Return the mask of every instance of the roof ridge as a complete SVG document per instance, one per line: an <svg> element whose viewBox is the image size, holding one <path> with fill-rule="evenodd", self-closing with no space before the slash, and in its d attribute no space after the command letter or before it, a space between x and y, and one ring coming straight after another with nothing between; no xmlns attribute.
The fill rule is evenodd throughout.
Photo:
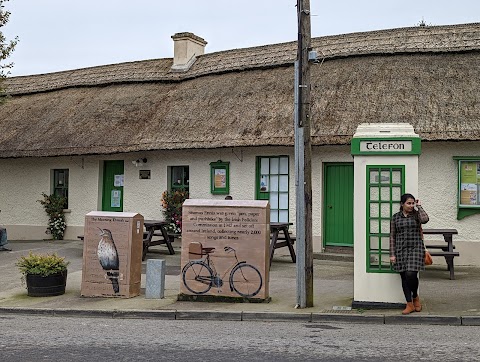
<svg viewBox="0 0 480 362"><path fill-rule="evenodd" d="M42 92L73 87L96 86L120 83L143 82L176 82L207 75L258 68L273 67L292 64L296 58L296 41L287 42L213 52L198 56L196 61L186 73L171 72L172 58L165 58L134 61L42 74L7 78L5 84L9 94L15 95ZM480 23L406 27L316 37L312 38L312 47L330 52L323 58L328 59L340 57L403 53L450 52L480 50ZM444 39L435 39L440 35Z"/></svg>

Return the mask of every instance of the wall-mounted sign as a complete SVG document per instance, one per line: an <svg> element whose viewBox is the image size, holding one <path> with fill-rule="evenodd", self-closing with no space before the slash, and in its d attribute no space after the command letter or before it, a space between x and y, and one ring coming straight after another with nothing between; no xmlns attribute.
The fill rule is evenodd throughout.
<svg viewBox="0 0 480 362"><path fill-rule="evenodd" d="M412 141L390 141L376 140L374 141L360 141L360 151L365 152L376 152L380 151L387 152L410 152L412 149Z"/></svg>
<svg viewBox="0 0 480 362"><path fill-rule="evenodd" d="M352 155L371 154L379 154L384 155L393 154L397 155L414 154L421 154L421 139L417 137L413 138L401 137L391 137L389 138L352 138L351 147L351 151Z"/></svg>
<svg viewBox="0 0 480 362"><path fill-rule="evenodd" d="M211 169L211 194L229 194L229 162L222 162L221 160L217 160L219 161L210 163Z"/></svg>
<svg viewBox="0 0 480 362"><path fill-rule="evenodd" d="M121 207L121 190L112 190L111 193L111 205L109 205L113 208L117 208Z"/></svg>
<svg viewBox="0 0 480 362"><path fill-rule="evenodd" d="M124 185L124 176L123 174L121 175L114 175L114 187L123 187Z"/></svg>
<svg viewBox="0 0 480 362"><path fill-rule="evenodd" d="M459 162L460 179L459 206L479 206L480 204L479 189L480 191L480 162L473 161L467 160L463 160Z"/></svg>
<svg viewBox="0 0 480 362"><path fill-rule="evenodd" d="M458 182L457 191L458 195L457 214L457 219L460 220L467 216L480 213L480 157L476 156L454 156L453 158L458 161Z"/></svg>
<svg viewBox="0 0 480 362"><path fill-rule="evenodd" d="M151 171L149 170L139 170L139 179L150 179L151 177Z"/></svg>

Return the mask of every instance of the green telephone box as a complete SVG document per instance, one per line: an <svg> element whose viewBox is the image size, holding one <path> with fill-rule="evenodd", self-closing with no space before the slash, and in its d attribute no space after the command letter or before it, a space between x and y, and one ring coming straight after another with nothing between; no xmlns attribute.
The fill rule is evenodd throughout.
<svg viewBox="0 0 480 362"><path fill-rule="evenodd" d="M417 195L418 187L418 159L421 149L421 141L411 125L404 123L396 123L386 124L371 123L359 125L351 143L351 152L354 158L354 307L367 306L374 304L404 304L404 298L399 274L394 271L390 262L390 221L393 214L399 211L401 194L408 192Z"/></svg>

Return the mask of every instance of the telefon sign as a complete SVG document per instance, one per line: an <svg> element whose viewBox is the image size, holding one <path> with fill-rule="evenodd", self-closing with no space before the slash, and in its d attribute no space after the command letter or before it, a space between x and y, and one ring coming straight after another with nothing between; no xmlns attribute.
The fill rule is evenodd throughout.
<svg viewBox="0 0 480 362"><path fill-rule="evenodd" d="M412 141L408 140L401 140L397 141L387 140L389 141L383 140L373 140L369 141L360 141L360 151L363 152L408 152L412 151Z"/></svg>

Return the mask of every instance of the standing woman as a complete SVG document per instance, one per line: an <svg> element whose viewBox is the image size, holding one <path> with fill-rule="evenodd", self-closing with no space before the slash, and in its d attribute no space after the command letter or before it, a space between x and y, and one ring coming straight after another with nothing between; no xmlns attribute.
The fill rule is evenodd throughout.
<svg viewBox="0 0 480 362"><path fill-rule="evenodd" d="M423 236L421 230L421 224L425 224L429 221L429 217L420 204L420 200L415 200L414 196L410 194L405 194L401 196L400 211L393 215L390 224L390 260L394 265L394 269L401 274L402 287L407 304L401 314L408 314L414 311L420 312L422 308L418 294L418 271L425 270L424 258L425 248L423 241Z"/></svg>

